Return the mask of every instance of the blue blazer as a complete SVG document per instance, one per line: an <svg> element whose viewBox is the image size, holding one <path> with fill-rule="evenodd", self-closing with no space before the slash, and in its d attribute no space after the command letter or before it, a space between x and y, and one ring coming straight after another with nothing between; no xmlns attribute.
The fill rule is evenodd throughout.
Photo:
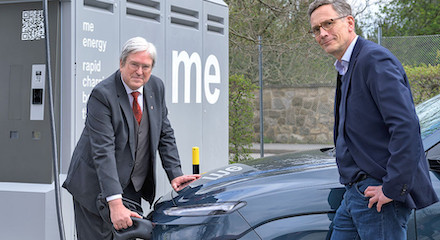
<svg viewBox="0 0 440 240"><path fill-rule="evenodd" d="M135 132L134 117L125 88L122 83L120 72L119 70L98 84L91 92L87 105L87 116L84 129L74 151L66 179L63 185L72 195L74 199L91 211L98 215L96 204L97 195L101 193L105 197L117 194L122 194L124 188L130 183L130 176L134 166L135 156ZM168 112L165 102L164 84L160 79L152 75L149 80L144 86L144 99L146 103L143 114L147 113L149 118L149 142L151 151L150 158L145 160L153 164L141 191L142 197L151 203L154 199L155 189L155 176L154 172L157 149L161 157L163 167L170 181L183 174L174 136L174 132L167 117Z"/></svg>
<svg viewBox="0 0 440 240"><path fill-rule="evenodd" d="M338 135L338 127L340 127L349 153L356 164L360 169L375 178L383 181L383 190L385 195L391 199L405 203L409 208L422 208L438 201L430 179L427 161L425 155L420 134L419 120L416 114L408 80L405 72L401 64L395 56L385 48L377 44L359 37L353 51L350 61L348 70L343 79L342 97L340 102L342 127L335 119L335 143ZM343 160L337 157L338 165L343 166Z"/></svg>

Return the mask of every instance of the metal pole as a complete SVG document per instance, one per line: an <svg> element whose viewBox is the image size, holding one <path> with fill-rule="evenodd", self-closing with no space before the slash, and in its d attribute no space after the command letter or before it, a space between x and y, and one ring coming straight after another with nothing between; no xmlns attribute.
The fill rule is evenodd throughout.
<svg viewBox="0 0 440 240"><path fill-rule="evenodd" d="M382 31L381 25L379 25L378 28L378 44L381 45Z"/></svg>
<svg viewBox="0 0 440 240"><path fill-rule="evenodd" d="M263 113L263 91L262 63L262 46L261 44L262 40L261 36L258 36L259 48L259 77L260 97L260 156L263 157L264 157L264 129L263 120L264 122Z"/></svg>

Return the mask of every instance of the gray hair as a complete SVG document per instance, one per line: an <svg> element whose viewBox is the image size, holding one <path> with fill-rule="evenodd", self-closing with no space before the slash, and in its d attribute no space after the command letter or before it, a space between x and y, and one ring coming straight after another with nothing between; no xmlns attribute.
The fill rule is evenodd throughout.
<svg viewBox="0 0 440 240"><path fill-rule="evenodd" d="M153 61L153 66L155 65L157 54L155 46L151 43L149 42L145 39L141 37L135 37L130 39L124 44L120 56L120 61L123 67L125 65L127 58L130 54L143 51L147 51L152 59Z"/></svg>
<svg viewBox="0 0 440 240"><path fill-rule="evenodd" d="M318 8L325 5L332 5L333 8L337 13L340 17L352 15L352 13L351 6L344 0L315 0L309 5L308 14L309 18L313 12Z"/></svg>

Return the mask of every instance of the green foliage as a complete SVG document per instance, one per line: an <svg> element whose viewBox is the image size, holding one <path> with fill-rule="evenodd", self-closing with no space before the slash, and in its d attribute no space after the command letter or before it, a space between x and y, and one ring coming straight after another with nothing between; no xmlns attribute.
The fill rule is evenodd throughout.
<svg viewBox="0 0 440 240"><path fill-rule="evenodd" d="M440 93L440 65L433 66L429 65L413 66L409 66L405 65L404 67L411 86L412 91L413 95L414 101L417 104L426 100Z"/></svg>
<svg viewBox="0 0 440 240"><path fill-rule="evenodd" d="M382 26L383 36L401 36L424 35L431 35L438 34L438 30L440 29L440 0L393 0L381 9L381 11L385 16L381 23Z"/></svg>
<svg viewBox="0 0 440 240"><path fill-rule="evenodd" d="M259 87L242 75L231 75L229 78L229 147L232 161L237 162L251 158L249 155L253 137L253 107L254 91Z"/></svg>
<svg viewBox="0 0 440 240"><path fill-rule="evenodd" d="M272 139L266 136L263 136L263 143L273 143L276 142Z"/></svg>

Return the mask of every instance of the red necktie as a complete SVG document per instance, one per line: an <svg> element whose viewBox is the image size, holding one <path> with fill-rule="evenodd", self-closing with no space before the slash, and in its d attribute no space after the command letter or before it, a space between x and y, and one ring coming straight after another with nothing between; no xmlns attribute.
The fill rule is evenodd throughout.
<svg viewBox="0 0 440 240"><path fill-rule="evenodd" d="M141 94L137 91L135 91L131 93L133 97L133 104L132 106L134 115L138 123L139 124L140 124L142 116L142 112L139 104L138 103L137 99L139 94Z"/></svg>

